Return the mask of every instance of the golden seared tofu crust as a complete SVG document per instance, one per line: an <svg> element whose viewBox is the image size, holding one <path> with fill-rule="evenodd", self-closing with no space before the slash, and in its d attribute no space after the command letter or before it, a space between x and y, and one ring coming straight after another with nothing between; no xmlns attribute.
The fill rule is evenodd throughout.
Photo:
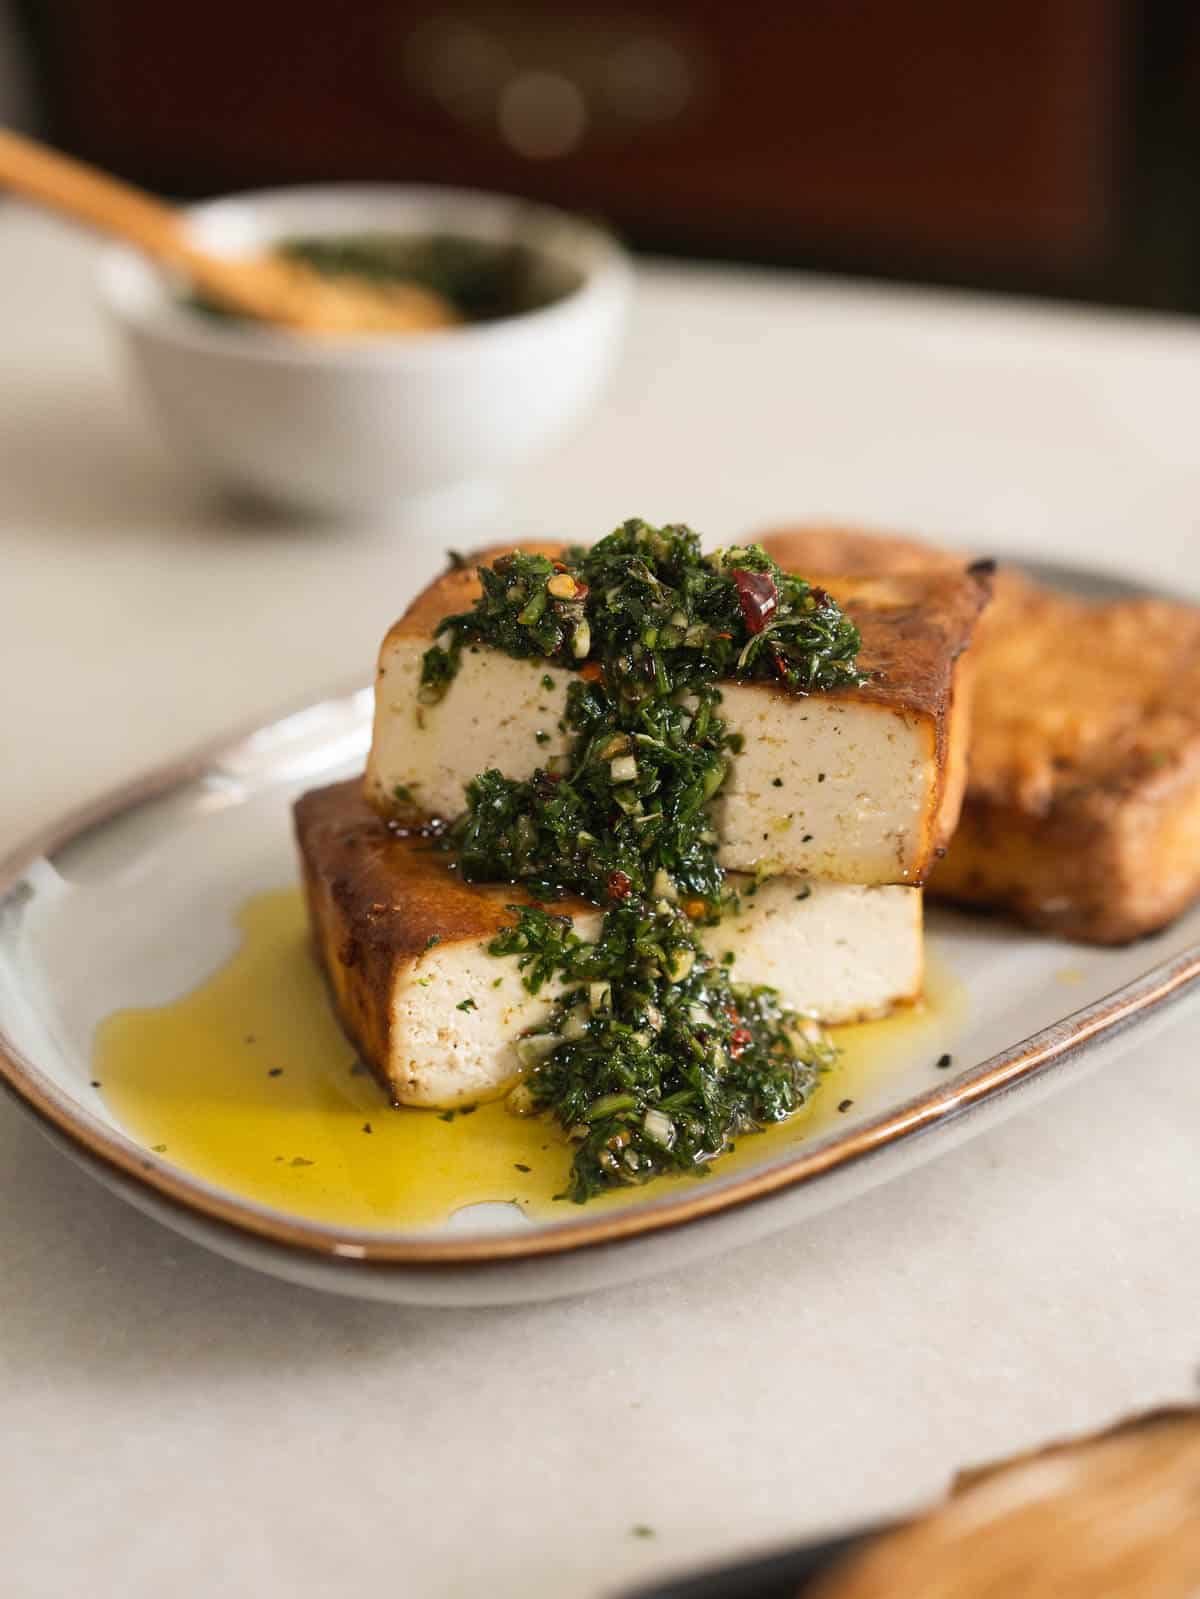
<svg viewBox="0 0 1200 1599"><path fill-rule="evenodd" d="M919 884L955 825L961 800L968 718L962 657L990 591L990 576L956 568L883 577L803 574L828 588L858 624L863 639L860 663L871 676L863 687L799 697L769 683L727 685L723 715L746 740L714 815L729 869L815 876L846 882ZM386 636L380 654L375 729L367 777L367 798L386 814L398 787L430 814L455 814L462 808L464 785L486 764L523 778L566 745L559 721L569 673L537 662L513 662L484 651L465 654L460 678L444 703L423 713L415 702L421 655L445 615L469 609L480 591L475 569L513 546L482 550L470 564L445 574L425 590ZM557 558L564 547L538 543L523 547Z"/></svg>
<svg viewBox="0 0 1200 1599"><path fill-rule="evenodd" d="M762 543L786 569L805 574L810 571L846 575L880 576L926 571L961 572L973 559L967 554L953 552L909 535L862 529L846 524L813 522L775 527L750 535L754 542Z"/></svg>
<svg viewBox="0 0 1200 1599"><path fill-rule="evenodd" d="M1200 895L1200 609L1148 598L1095 604L1038 587L1015 573L1000 573L995 608L978 641L975 731L971 746L969 791L960 828L931 882L937 894L966 903L1002 906L1035 925L1075 939L1106 944L1125 942L1164 926Z"/></svg>
<svg viewBox="0 0 1200 1599"><path fill-rule="evenodd" d="M397 1103L442 1107L496 1094L516 1073L513 1038L543 1015L553 995L537 1000L524 991L515 961L480 961L478 951L515 918L511 905L532 902L516 885L467 885L453 872L448 856L425 839L396 833L363 799L361 778L307 793L295 805L294 819L314 946L347 1035ZM582 901L563 901L554 908L585 920L598 914Z"/></svg>

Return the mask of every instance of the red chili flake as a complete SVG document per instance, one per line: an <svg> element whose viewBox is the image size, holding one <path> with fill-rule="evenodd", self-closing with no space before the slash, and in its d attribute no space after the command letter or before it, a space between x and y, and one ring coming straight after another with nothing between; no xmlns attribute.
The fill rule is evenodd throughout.
<svg viewBox="0 0 1200 1599"><path fill-rule="evenodd" d="M580 677L589 682L599 682L604 674L601 666L596 660L588 660L579 669Z"/></svg>
<svg viewBox="0 0 1200 1599"><path fill-rule="evenodd" d="M731 1058L736 1059L743 1053L753 1040L753 1036L750 1030L743 1026L739 1026L730 1034L729 1051Z"/></svg>
<svg viewBox="0 0 1200 1599"><path fill-rule="evenodd" d="M732 574L738 593L739 601L748 631L753 634L762 632L778 608L778 590L772 577L768 574L739 569L735 569Z"/></svg>
<svg viewBox="0 0 1200 1599"><path fill-rule="evenodd" d="M727 1018L732 1022L736 1024L740 1021L740 1014L736 1006L732 1003L727 1003L724 1007L724 1012Z"/></svg>
<svg viewBox="0 0 1200 1599"><path fill-rule="evenodd" d="M606 884L607 890L610 897L617 900L623 900L629 897L632 890L632 882L628 875L618 869L609 874Z"/></svg>

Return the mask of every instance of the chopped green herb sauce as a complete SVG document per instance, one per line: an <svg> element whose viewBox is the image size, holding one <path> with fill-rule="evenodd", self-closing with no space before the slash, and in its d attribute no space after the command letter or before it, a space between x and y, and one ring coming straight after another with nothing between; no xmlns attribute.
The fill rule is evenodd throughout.
<svg viewBox="0 0 1200 1599"><path fill-rule="evenodd" d="M471 611L444 619L438 634L451 637L426 653L423 676L426 704L438 698L454 675L464 643L485 643L520 658L542 658L571 668L590 658L601 665L607 688L619 697L644 699L727 678L779 680L804 693L862 682L854 661L860 644L857 629L827 592L785 572L759 546L737 547L704 556L695 533L680 524L659 529L633 519L591 548L570 550L566 562L517 552L479 570L484 593Z"/></svg>
<svg viewBox="0 0 1200 1599"><path fill-rule="evenodd" d="M598 941L587 944L574 933L569 919L539 907L517 907L518 921L490 942L491 953L517 956L526 986L534 992L553 980L566 985L543 1029L518 1041L518 1054L527 1069L521 1085L536 1109L550 1109L577 1145L567 1194L580 1203L609 1185L639 1182L667 1170L697 1172L727 1148L731 1137L782 1120L806 1101L835 1053L819 1027L788 1012L774 990L731 982L729 967L708 961L684 912L632 904L608 909Z"/></svg>
<svg viewBox="0 0 1200 1599"><path fill-rule="evenodd" d="M420 699L435 704L451 687L464 649L481 645L571 670L564 721L571 748L525 782L489 768L468 784L466 810L443 838L467 881L519 882L544 903L570 892L605 908L601 934L593 944L579 939L569 918L542 906L513 906L517 920L489 944L492 954L516 957L526 988L535 993L550 982L563 990L545 1026L517 1042L525 1074L516 1092L526 1109L552 1112L576 1144L567 1196L580 1203L608 1186L641 1182L667 1170L700 1173L741 1134L783 1119L805 1102L835 1052L819 1026L788 1011L774 990L736 983L726 961L714 963L698 941L697 924L714 924L730 903L709 810L743 744L721 719L721 680L775 680L800 695L860 683L857 630L828 594L785 572L757 546L703 555L697 535L684 526L655 527L634 519L590 549L571 550L563 562L517 552L479 570L483 593L470 611L445 618L424 658Z"/></svg>
<svg viewBox="0 0 1200 1599"><path fill-rule="evenodd" d="M418 235L375 233L298 237L276 241L277 251L327 277L350 276L378 284L406 282L430 289L450 302L467 322L489 321L538 309L560 299L578 285L575 277L551 270L532 240L487 241L446 233ZM190 301L196 309L218 316L230 315L199 294Z"/></svg>

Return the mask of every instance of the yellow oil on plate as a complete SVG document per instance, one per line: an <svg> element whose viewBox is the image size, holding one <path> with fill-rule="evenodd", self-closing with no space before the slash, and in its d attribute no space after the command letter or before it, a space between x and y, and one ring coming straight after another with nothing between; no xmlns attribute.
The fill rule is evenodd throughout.
<svg viewBox="0 0 1200 1599"><path fill-rule="evenodd" d="M291 889L254 896L238 914L242 943L233 958L192 993L161 1007L117 1012L100 1025L95 1042L94 1074L106 1101L127 1134L185 1170L260 1203L321 1223L391 1231L436 1227L464 1205L511 1200L532 1217L562 1220L576 1208L555 1198L565 1187L572 1149L553 1120L513 1116L500 1101L452 1115L392 1107L340 1031L310 950L302 895ZM714 1168L726 1173L783 1152L831 1125L860 1102L891 1059L929 1049L931 1069L956 1001L953 986L934 972L925 1002L890 1019L835 1030L841 1057L806 1107L787 1122L741 1140ZM678 1175L601 1197L587 1208L627 1205L698 1179Z"/></svg>

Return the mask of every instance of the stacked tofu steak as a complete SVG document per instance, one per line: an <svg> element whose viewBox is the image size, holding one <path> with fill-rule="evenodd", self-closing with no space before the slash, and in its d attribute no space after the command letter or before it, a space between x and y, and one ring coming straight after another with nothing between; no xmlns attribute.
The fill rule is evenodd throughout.
<svg viewBox="0 0 1200 1599"><path fill-rule="evenodd" d="M730 956L741 982L770 984L793 1009L832 1024L877 1017L920 996L923 975L921 883L952 832L961 806L969 716L968 643L989 591L989 574L960 565L946 570L871 577L802 575L826 587L860 629L863 685L802 695L768 682L723 682L721 715L742 746L711 808L720 861L739 893L739 909L702 933L705 948L717 959ZM422 660L445 616L470 609L480 591L477 564L489 565L511 548L497 546L432 583L387 634L379 656L374 731L366 778L307 794L296 807L297 829L314 938L344 1028L398 1104L448 1108L501 1094L519 1072L514 1041L547 1015L556 993L526 991L515 960L490 956L487 946L528 898L517 885L466 883L413 820L450 822L464 810L466 785L487 767L524 780L568 751L562 715L573 670L479 646L464 651L457 676L437 704L421 703ZM596 936L603 912L583 900L556 903L584 940ZM528 543L524 551L559 558L561 546Z"/></svg>

